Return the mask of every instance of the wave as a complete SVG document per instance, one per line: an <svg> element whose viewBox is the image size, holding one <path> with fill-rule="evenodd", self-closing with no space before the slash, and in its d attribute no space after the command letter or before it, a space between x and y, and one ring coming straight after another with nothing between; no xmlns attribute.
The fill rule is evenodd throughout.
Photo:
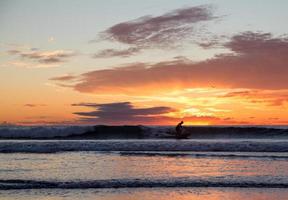
<svg viewBox="0 0 288 200"><path fill-rule="evenodd" d="M110 126L99 125L95 126L24 126L0 126L0 138L5 139L131 139L175 138L174 130L174 126ZM197 139L218 138L288 138L288 126L256 126L252 127L246 126L185 126L185 133L191 134L189 138Z"/></svg>
<svg viewBox="0 0 288 200"><path fill-rule="evenodd" d="M144 151L184 151L207 152L288 152L288 140L284 141L280 140L82 140L78 141L74 140L45 140L32 141L26 140L13 140L9 141L0 141L0 153L14 153L18 152L29 153L52 153L70 151L131 151L135 152Z"/></svg>
<svg viewBox="0 0 288 200"><path fill-rule="evenodd" d="M229 179L229 177L217 177L213 178L206 179L198 178L181 178L159 179L121 179L99 180L72 181L52 181L30 180L12 179L14 180L0 180L0 190L19 189L49 189L53 188L58 189L77 189L100 188L131 188L164 187L234 187L257 188L288 188L288 183L286 179L276 180L272 181L269 177L259 178L254 179L254 177L234 177Z"/></svg>
<svg viewBox="0 0 288 200"><path fill-rule="evenodd" d="M10 126L5 126L1 127L0 125L0 138L7 139L17 139L21 138L26 139L45 139L61 137L62 138L68 137L72 135L80 135L86 132L93 130L93 126Z"/></svg>

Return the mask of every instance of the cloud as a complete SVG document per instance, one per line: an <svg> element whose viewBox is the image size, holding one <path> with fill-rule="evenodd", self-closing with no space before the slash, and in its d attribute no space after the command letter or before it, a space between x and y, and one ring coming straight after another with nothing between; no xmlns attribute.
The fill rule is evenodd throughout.
<svg viewBox="0 0 288 200"><path fill-rule="evenodd" d="M243 98L251 102L252 103L260 103L265 104L269 106L282 106L286 103L288 102L288 90L244 90L240 91L230 92L222 96L222 97L227 98L239 98L243 99Z"/></svg>
<svg viewBox="0 0 288 200"><path fill-rule="evenodd" d="M288 43L288 38L286 37L273 38L272 34L270 33L252 32L248 31L241 34L236 35L232 37L232 40L224 45L226 47L237 53L253 55L253 56L258 55L262 56L266 54L270 55L271 57L271 52L283 54L287 53Z"/></svg>
<svg viewBox="0 0 288 200"><path fill-rule="evenodd" d="M20 50L12 49L14 50L9 50L7 51L8 53L13 55L16 54L21 54L21 51Z"/></svg>
<svg viewBox="0 0 288 200"><path fill-rule="evenodd" d="M179 111L170 107L158 107L140 108L136 108L129 102L117 102L115 103L100 104L90 103L86 103L72 104L72 106L90 107L94 110L86 112L75 112L74 114L80 116L79 121L81 123L107 124L145 124L149 125L170 124L176 124L180 121L183 120L188 123L201 124L247 124L247 122L242 122L236 121L231 118L221 118L213 116L199 116L193 115L182 117L172 117L168 114Z"/></svg>
<svg viewBox="0 0 288 200"><path fill-rule="evenodd" d="M140 51L145 48L171 48L178 44L179 42L192 36L197 40L207 35L203 33L204 28L199 26L201 22L210 21L220 17L215 17L212 11L212 6L203 5L200 6L178 9L159 16L144 16L135 20L123 22L115 25L102 32L100 35L101 39L117 42L130 46L130 48L123 50L106 49L96 54L95 58L118 56L127 57L139 52Z"/></svg>
<svg viewBox="0 0 288 200"><path fill-rule="evenodd" d="M78 77L76 76L71 75L67 74L69 75L64 75L56 77L51 78L50 80L59 81L71 81L76 79Z"/></svg>
<svg viewBox="0 0 288 200"><path fill-rule="evenodd" d="M193 25L200 22L215 19L215 16L212 15L211 7L207 6L199 6L193 7L180 9L172 11L163 15L155 17L148 16L139 18L138 19L117 24L104 31L104 35L105 37L122 43L135 45L146 46L153 46L159 44L168 44L183 39L183 35L184 36L189 33L190 34L193 29Z"/></svg>
<svg viewBox="0 0 288 200"><path fill-rule="evenodd" d="M79 106L92 107L97 109L97 111L87 112L80 112L74 113L81 116L94 116L100 118L110 118L112 117L121 118L125 117L129 119L134 117L137 116L147 116L163 114L173 111L175 110L169 107L160 107L140 108L134 108L131 104L130 102L121 102L119 103L95 104L88 103L72 104L74 106Z"/></svg>
<svg viewBox="0 0 288 200"><path fill-rule="evenodd" d="M33 107L46 106L46 104L24 104L25 107Z"/></svg>
<svg viewBox="0 0 288 200"><path fill-rule="evenodd" d="M231 40L225 44L225 48L229 48L235 53L218 55L214 58L199 62L193 62L189 60L183 60L183 59L152 64L144 63L136 63L121 67L109 69L92 71L82 74L78 77L81 81L73 85L75 90L82 92L94 93L127 94L149 94L188 88L206 87L231 88L263 89L270 90L288 89L287 75L288 73L288 39L284 37L275 38L270 33L259 33L245 32L234 36Z"/></svg>
<svg viewBox="0 0 288 200"><path fill-rule="evenodd" d="M118 57L128 57L137 53L141 51L141 49L137 47L133 47L126 49L122 50L110 49L106 49L101 51L96 54L93 55L93 58L101 58Z"/></svg>
<svg viewBox="0 0 288 200"><path fill-rule="evenodd" d="M129 124L151 122L159 117L164 114L175 111L175 110L169 107L158 107L140 108L136 108L129 102L116 102L118 103L96 104L92 103L88 103L72 104L72 106L91 107L96 110L88 112L75 112L74 114L81 116L81 121L91 122L96 123L127 123ZM154 123L158 123L156 120Z"/></svg>
<svg viewBox="0 0 288 200"><path fill-rule="evenodd" d="M60 121L62 120L52 121L44 120L38 119L40 120L26 120L18 121L17 124L33 126L34 125L57 125L55 126L64 125L74 125L78 124L78 121L68 120L64 120Z"/></svg>
<svg viewBox="0 0 288 200"><path fill-rule="evenodd" d="M45 64L29 62L17 61L7 61L9 62L5 62L0 65L0 67L9 67L14 66L12 67L28 68L48 68L55 67L59 66L59 63L55 64L56 63L52 64Z"/></svg>
<svg viewBox="0 0 288 200"><path fill-rule="evenodd" d="M71 51L64 50L46 51L41 51L37 49L32 49L29 51L13 50L9 50L8 53L12 55L17 55L22 58L38 62L42 64L55 64L60 63L66 61L66 59L72 57L76 55L75 52Z"/></svg>
<svg viewBox="0 0 288 200"><path fill-rule="evenodd" d="M31 119L36 120L34 119L38 120L49 119L54 117L48 116L30 116L25 118L30 120Z"/></svg>

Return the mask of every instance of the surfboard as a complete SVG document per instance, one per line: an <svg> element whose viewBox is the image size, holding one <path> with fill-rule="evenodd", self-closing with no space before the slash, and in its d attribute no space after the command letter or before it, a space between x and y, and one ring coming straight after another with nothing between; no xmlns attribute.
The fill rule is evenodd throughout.
<svg viewBox="0 0 288 200"><path fill-rule="evenodd" d="M190 133L185 131L184 129L183 132L181 135L177 135L176 132L172 131L174 132L170 131L172 132L167 132L169 135L168 139L169 138L184 139L188 139L191 134Z"/></svg>

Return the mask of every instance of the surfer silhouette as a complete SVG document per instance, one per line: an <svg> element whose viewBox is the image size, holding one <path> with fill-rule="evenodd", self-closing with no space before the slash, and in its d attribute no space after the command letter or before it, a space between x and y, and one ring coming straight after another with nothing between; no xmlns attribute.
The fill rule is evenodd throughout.
<svg viewBox="0 0 288 200"><path fill-rule="evenodd" d="M175 129L176 129L176 136L181 136L183 132L183 129L182 124L185 122L181 121L182 122L178 123Z"/></svg>

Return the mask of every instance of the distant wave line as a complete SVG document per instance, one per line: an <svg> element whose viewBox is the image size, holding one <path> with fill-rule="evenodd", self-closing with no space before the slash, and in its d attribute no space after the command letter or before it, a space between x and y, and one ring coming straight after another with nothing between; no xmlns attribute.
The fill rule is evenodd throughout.
<svg viewBox="0 0 288 200"><path fill-rule="evenodd" d="M268 180L264 181L246 180L248 181L238 180L228 180L223 177L221 181L219 178L216 180L186 179L176 178L168 179L149 180L147 179L121 179L103 180L81 181L66 181L62 182L52 181L23 180L0 180L0 190L21 189L53 189L51 188L60 189L71 189L106 188L136 188L175 187L230 187L253 188L288 188L288 182L272 182Z"/></svg>

